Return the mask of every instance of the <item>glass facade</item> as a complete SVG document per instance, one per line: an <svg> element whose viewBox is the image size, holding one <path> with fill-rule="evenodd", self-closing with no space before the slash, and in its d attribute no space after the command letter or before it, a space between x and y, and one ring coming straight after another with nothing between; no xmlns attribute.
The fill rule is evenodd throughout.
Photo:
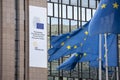
<svg viewBox="0 0 120 80"><path fill-rule="evenodd" d="M68 32L72 32L71 31L76 29L83 25L88 21L91 19L95 12L98 4L99 2L99 0L47 0L48 10L48 43L49 43L51 34L52 35L57 35ZM78 63L74 70L68 71L61 70L61 71L56 70L57 66L58 66L71 55L67 55L69 56L65 56L65 57L55 61L48 63L48 80L98 80L98 69L96 68L92 68L88 66L89 62L83 63ZM109 74L109 79L114 80L116 80L116 71L115 73L116 68L111 67L108 69L114 71L114 73L113 74ZM50 44L48 44L48 48L52 47L50 45ZM103 80L105 79L105 76L103 76ZM103 75L105 74L103 71Z"/></svg>

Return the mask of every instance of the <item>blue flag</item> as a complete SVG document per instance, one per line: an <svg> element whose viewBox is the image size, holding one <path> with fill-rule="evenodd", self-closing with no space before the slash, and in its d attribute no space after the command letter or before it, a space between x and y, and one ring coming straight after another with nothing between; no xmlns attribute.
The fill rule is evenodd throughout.
<svg viewBox="0 0 120 80"><path fill-rule="evenodd" d="M96 54L90 53L76 53L78 54L74 54L59 66L57 69L59 70L63 69L61 70L69 70L74 69L76 64L79 62L91 62L89 63L90 67L97 67L98 69L99 65L99 55L97 52ZM107 40L108 52L108 65L109 67L113 67L118 66L117 59L117 35L113 34L111 34L107 36ZM104 45L104 36L102 36L102 70L104 70L105 64L105 55L104 52L105 54Z"/></svg>
<svg viewBox="0 0 120 80"><path fill-rule="evenodd" d="M91 20L89 26L89 31L90 35L98 34L103 33L115 33L119 34L120 32L120 15L119 17L120 13L120 0L101 0L101 1L96 12L95 13L95 14Z"/></svg>
<svg viewBox="0 0 120 80"><path fill-rule="evenodd" d="M59 59L59 58L72 53L78 52L82 52L82 47L85 41L86 43L88 36L88 27L89 21L88 23L84 25L82 29L80 27L78 30L74 31L71 33L70 32L70 37L66 39L66 36L63 36L65 37L62 36L66 34L60 35L62 37L57 36L59 37L55 37L51 38L56 40L50 40L52 41L51 44L53 47L53 48L48 50L48 54L50 54L50 56L49 61L56 60L54 59Z"/></svg>

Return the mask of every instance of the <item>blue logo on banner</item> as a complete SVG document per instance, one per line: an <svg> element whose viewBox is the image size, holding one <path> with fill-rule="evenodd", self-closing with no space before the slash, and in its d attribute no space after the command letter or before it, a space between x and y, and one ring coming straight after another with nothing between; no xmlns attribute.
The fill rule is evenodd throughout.
<svg viewBox="0 0 120 80"><path fill-rule="evenodd" d="M37 23L37 29L44 29L44 24L42 23Z"/></svg>

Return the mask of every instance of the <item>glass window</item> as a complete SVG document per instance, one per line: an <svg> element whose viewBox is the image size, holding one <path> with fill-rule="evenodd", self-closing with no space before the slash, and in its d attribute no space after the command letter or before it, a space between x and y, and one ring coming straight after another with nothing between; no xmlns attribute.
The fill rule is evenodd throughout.
<svg viewBox="0 0 120 80"><path fill-rule="evenodd" d="M51 35L57 35L58 33L58 18L51 18Z"/></svg>
<svg viewBox="0 0 120 80"><path fill-rule="evenodd" d="M78 11L77 12L77 7L74 7L74 19L77 20L78 18L77 14L78 15L77 13Z"/></svg>
<svg viewBox="0 0 120 80"><path fill-rule="evenodd" d="M59 4L59 17L61 17L61 4Z"/></svg>
<svg viewBox="0 0 120 80"><path fill-rule="evenodd" d="M63 77L63 80L67 80L67 77Z"/></svg>
<svg viewBox="0 0 120 80"><path fill-rule="evenodd" d="M71 5L77 5L77 0L71 0Z"/></svg>
<svg viewBox="0 0 120 80"><path fill-rule="evenodd" d="M72 19L72 6L67 6L67 14L68 12L67 17L71 19Z"/></svg>
<svg viewBox="0 0 120 80"><path fill-rule="evenodd" d="M81 0L82 4L82 7L88 7L88 0Z"/></svg>
<svg viewBox="0 0 120 80"><path fill-rule="evenodd" d="M51 2L58 2L58 0L51 0Z"/></svg>
<svg viewBox="0 0 120 80"><path fill-rule="evenodd" d="M69 32L69 20L63 19L63 26L64 30L63 28L63 33L65 33Z"/></svg>
<svg viewBox="0 0 120 80"><path fill-rule="evenodd" d="M48 80L54 80L53 77L49 76L48 75Z"/></svg>
<svg viewBox="0 0 120 80"><path fill-rule="evenodd" d="M63 0L61 1L65 4L69 4L69 0Z"/></svg>
<svg viewBox="0 0 120 80"><path fill-rule="evenodd" d="M87 11L86 15L87 13L87 20L88 22L91 18L91 9L86 9Z"/></svg>
<svg viewBox="0 0 120 80"><path fill-rule="evenodd" d="M52 3L48 3L48 16L53 16L53 4Z"/></svg>
<svg viewBox="0 0 120 80"><path fill-rule="evenodd" d="M66 5L62 5L62 9L63 11L62 12L63 18L66 18Z"/></svg>
<svg viewBox="0 0 120 80"><path fill-rule="evenodd" d="M58 4L54 4L54 16L57 17L58 17Z"/></svg>
<svg viewBox="0 0 120 80"><path fill-rule="evenodd" d="M55 80L59 80L59 78L57 77L55 77Z"/></svg>
<svg viewBox="0 0 120 80"><path fill-rule="evenodd" d="M95 13L96 11L96 10L93 10L92 14L93 13L92 17Z"/></svg>
<svg viewBox="0 0 120 80"><path fill-rule="evenodd" d="M96 8L96 4L95 6L96 1L94 0L89 0L90 4L89 3L90 6L88 7L92 8Z"/></svg>
<svg viewBox="0 0 120 80"><path fill-rule="evenodd" d="M82 21L85 21L85 14L86 16L85 12L85 8L82 8Z"/></svg>
<svg viewBox="0 0 120 80"><path fill-rule="evenodd" d="M77 29L77 21L72 20L71 23L71 29L72 31L76 29Z"/></svg>

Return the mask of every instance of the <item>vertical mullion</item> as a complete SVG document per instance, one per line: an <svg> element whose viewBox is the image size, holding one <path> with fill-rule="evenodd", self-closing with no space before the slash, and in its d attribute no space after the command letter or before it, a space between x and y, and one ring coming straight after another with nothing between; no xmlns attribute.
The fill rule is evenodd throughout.
<svg viewBox="0 0 120 80"><path fill-rule="evenodd" d="M69 5L71 5L71 0L69 0Z"/></svg>
<svg viewBox="0 0 120 80"><path fill-rule="evenodd" d="M74 21L74 6L72 6L72 18Z"/></svg>
<svg viewBox="0 0 120 80"><path fill-rule="evenodd" d="M90 0L88 0L88 8L90 8Z"/></svg>
<svg viewBox="0 0 120 80"><path fill-rule="evenodd" d="M79 12L80 16L80 26L82 26L82 14L83 16L82 11L82 0L80 0L80 14Z"/></svg>
<svg viewBox="0 0 120 80"><path fill-rule="evenodd" d="M63 2L63 0L61 0L61 33L63 33L63 13L62 15L63 11L62 13L63 10L63 6L62 8ZM61 61L63 64L63 58L62 56ZM62 77L63 75L63 69L62 71Z"/></svg>
<svg viewBox="0 0 120 80"><path fill-rule="evenodd" d="M68 17L68 6L66 4L66 20Z"/></svg>
<svg viewBox="0 0 120 80"><path fill-rule="evenodd" d="M25 80L26 74L26 46L25 48L26 42L26 35L25 30L26 32L25 24L26 22L25 17L26 19L25 11L26 13L25 8L25 0L24 1L24 80Z"/></svg>
<svg viewBox="0 0 120 80"><path fill-rule="evenodd" d="M49 30L50 34L49 32L50 37L52 32L50 31L52 31L51 28L52 30L51 25L51 17L49 17L50 28ZM52 70L52 62L50 62L50 75L53 75L51 74ZM51 41L51 36L50 39Z"/></svg>
<svg viewBox="0 0 120 80"><path fill-rule="evenodd" d="M71 32L71 20L69 20L69 32ZM69 0L69 5L71 5L71 0ZM71 78L71 69L70 71L70 74L69 74Z"/></svg>
<svg viewBox="0 0 120 80"><path fill-rule="evenodd" d="M60 21L59 8L60 0L58 0L58 36L60 33ZM60 64L60 60L58 60L58 67ZM58 74L59 76L60 79L60 70Z"/></svg>
<svg viewBox="0 0 120 80"><path fill-rule="evenodd" d="M64 0L61 0L61 33L63 33L63 15L62 12L63 14L62 10L63 12L62 4L63 6L62 1Z"/></svg>
<svg viewBox="0 0 120 80"><path fill-rule="evenodd" d="M19 36L20 38L19 30L19 26L20 28L19 23L19 0L15 0L15 13L16 17L15 15L16 19L16 23L15 27L16 25L15 30L15 35L16 33L15 38L15 80L19 80L19 46L20 48L19 43Z"/></svg>
<svg viewBox="0 0 120 80"><path fill-rule="evenodd" d="M71 32L71 20L69 20L69 32ZM71 76L71 69L70 71L70 78Z"/></svg>
<svg viewBox="0 0 120 80"><path fill-rule="evenodd" d="M60 8L59 10L60 5L59 7L60 1L61 0L58 0L58 34L60 34L60 16L59 12Z"/></svg>
<svg viewBox="0 0 120 80"><path fill-rule="evenodd" d="M91 19L93 16L93 9L91 9Z"/></svg>
<svg viewBox="0 0 120 80"><path fill-rule="evenodd" d="M97 7L97 0L96 1L96 9Z"/></svg>
<svg viewBox="0 0 120 80"><path fill-rule="evenodd" d="M85 21L87 21L87 10L86 12L87 8L85 8Z"/></svg>
<svg viewBox="0 0 120 80"><path fill-rule="evenodd" d="M79 0L77 0L77 28L79 28L79 13L80 15L79 10ZM78 73L77 71L78 75L78 80L80 78L79 71L80 71L79 67L79 63L77 64L78 66L77 65L78 69Z"/></svg>
<svg viewBox="0 0 120 80"><path fill-rule="evenodd" d="M80 15L79 10L79 0L77 0L77 28L79 28L79 13Z"/></svg>
<svg viewBox="0 0 120 80"><path fill-rule="evenodd" d="M55 11L54 8L54 2L53 5L53 17L55 17L54 12Z"/></svg>
<svg viewBox="0 0 120 80"><path fill-rule="evenodd" d="M82 0L80 0L80 26L82 26ZM79 68L81 67L80 71L81 73L81 79L82 77L82 63L80 63L81 65Z"/></svg>

